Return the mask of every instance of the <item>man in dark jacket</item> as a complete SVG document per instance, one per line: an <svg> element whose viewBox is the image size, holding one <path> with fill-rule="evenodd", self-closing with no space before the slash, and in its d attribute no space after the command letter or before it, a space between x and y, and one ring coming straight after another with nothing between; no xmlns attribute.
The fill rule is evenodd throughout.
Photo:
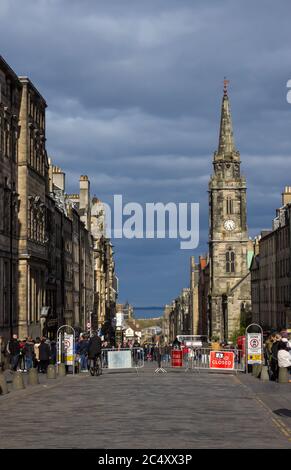
<svg viewBox="0 0 291 470"><path fill-rule="evenodd" d="M101 357L102 344L101 339L97 334L95 331L90 339L88 345L88 357L89 361L94 360L94 365L97 358L98 357L102 358Z"/></svg>
<svg viewBox="0 0 291 470"><path fill-rule="evenodd" d="M281 340L281 336L278 334L276 334L271 350L271 380L273 381L277 381L279 372L278 361L278 352Z"/></svg>
<svg viewBox="0 0 291 470"><path fill-rule="evenodd" d="M42 338L41 341L41 343L39 347L39 352L40 368L40 372L45 373L47 372L47 368L49 364L50 356L50 348L49 344L46 343L46 338Z"/></svg>
<svg viewBox="0 0 291 470"><path fill-rule="evenodd" d="M16 371L19 362L20 352L20 346L19 342L18 337L15 333L12 338L9 342L7 348L7 352L9 353L10 357L11 366L12 370Z"/></svg>

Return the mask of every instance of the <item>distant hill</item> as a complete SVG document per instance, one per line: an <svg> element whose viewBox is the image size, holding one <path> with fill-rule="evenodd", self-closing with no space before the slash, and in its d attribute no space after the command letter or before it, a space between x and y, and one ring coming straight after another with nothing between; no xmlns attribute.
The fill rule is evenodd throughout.
<svg viewBox="0 0 291 470"><path fill-rule="evenodd" d="M144 319L162 317L164 312L164 307L157 306L154 306L150 307L134 307L134 317L140 319L140 318Z"/></svg>
<svg viewBox="0 0 291 470"><path fill-rule="evenodd" d="M136 318L138 319L134 319L126 320L126 322L127 324L134 329L139 330L141 330L145 328L156 326L162 327L162 319L160 318L152 318L144 319Z"/></svg>

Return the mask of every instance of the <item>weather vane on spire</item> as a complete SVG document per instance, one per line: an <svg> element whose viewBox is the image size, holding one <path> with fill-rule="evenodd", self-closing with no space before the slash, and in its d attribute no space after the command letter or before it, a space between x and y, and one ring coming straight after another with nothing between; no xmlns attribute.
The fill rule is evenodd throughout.
<svg viewBox="0 0 291 470"><path fill-rule="evenodd" d="M226 79L226 77L224 77L224 83L223 81L224 85L224 95L227 95L227 88L229 84L229 80Z"/></svg>

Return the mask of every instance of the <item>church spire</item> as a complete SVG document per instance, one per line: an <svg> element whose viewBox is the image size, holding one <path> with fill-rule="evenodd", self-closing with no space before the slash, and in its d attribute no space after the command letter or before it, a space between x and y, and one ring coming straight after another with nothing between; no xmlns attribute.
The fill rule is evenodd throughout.
<svg viewBox="0 0 291 470"><path fill-rule="evenodd" d="M230 82L224 78L224 91L222 103L221 116L220 129L218 150L217 154L222 158L228 155L231 155L236 153L233 134L231 114L227 86Z"/></svg>

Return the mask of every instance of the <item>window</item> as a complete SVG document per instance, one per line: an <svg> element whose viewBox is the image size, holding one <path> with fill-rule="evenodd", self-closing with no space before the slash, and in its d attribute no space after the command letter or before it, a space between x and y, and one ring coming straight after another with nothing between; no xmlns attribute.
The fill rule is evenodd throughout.
<svg viewBox="0 0 291 470"><path fill-rule="evenodd" d="M229 214L233 214L233 198L232 200L231 196L227 196L226 203L226 213Z"/></svg>
<svg viewBox="0 0 291 470"><path fill-rule="evenodd" d="M235 253L230 248L226 253L226 272L229 273L234 273L235 271Z"/></svg>

